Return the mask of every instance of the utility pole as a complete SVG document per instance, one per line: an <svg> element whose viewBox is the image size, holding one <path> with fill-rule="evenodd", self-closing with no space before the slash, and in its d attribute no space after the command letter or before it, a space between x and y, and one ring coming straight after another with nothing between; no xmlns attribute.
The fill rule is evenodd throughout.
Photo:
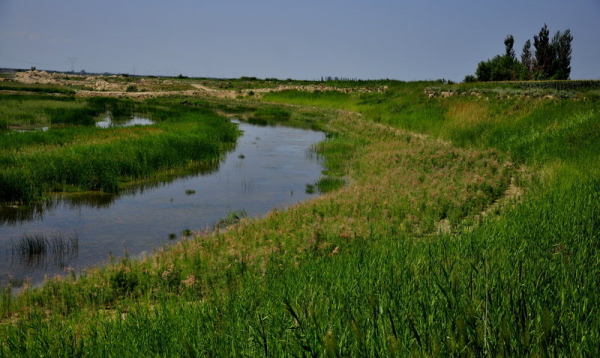
<svg viewBox="0 0 600 358"><path fill-rule="evenodd" d="M76 64L77 58L75 57L68 57L69 60L71 64L71 71L72 73L76 72L74 71L75 67L75 62Z"/></svg>

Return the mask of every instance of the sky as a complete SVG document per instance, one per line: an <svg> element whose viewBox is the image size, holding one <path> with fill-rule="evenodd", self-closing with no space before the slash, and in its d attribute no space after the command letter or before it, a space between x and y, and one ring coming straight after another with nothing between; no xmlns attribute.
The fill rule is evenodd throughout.
<svg viewBox="0 0 600 358"><path fill-rule="evenodd" d="M245 76L268 78L318 79L324 76L370 79L422 80L443 78L458 81L475 72L478 62L504 53L504 39L509 34L513 34L518 57L526 40L534 37L546 22L551 33L570 29L573 35L571 79L600 79L600 0L419 0L223 0L215 1L193 0L0 0L0 67L45 69L49 70L123 73L146 75L234 78Z"/></svg>

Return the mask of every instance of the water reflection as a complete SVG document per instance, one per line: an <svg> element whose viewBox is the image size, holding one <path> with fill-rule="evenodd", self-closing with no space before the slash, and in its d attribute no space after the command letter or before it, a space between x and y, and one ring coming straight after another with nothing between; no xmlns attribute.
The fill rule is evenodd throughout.
<svg viewBox="0 0 600 358"><path fill-rule="evenodd" d="M46 204L42 205L20 206L0 206L0 225L13 225L29 221L39 220L43 218L43 214L46 209Z"/></svg>
<svg viewBox="0 0 600 358"><path fill-rule="evenodd" d="M193 167L179 173L158 179L131 184L122 189L117 193L90 192L72 193L55 193L42 203L29 205L0 205L0 225L7 225L12 226L35 220L43 220L45 212L50 212L59 208L70 210L76 210L82 208L88 208L99 209L108 208L118 200L125 196L131 196L142 195L147 191L156 189L170 184L175 181L202 175L208 175L218 171L221 160L216 160L198 164ZM229 151L234 150L234 145Z"/></svg>
<svg viewBox="0 0 600 358"><path fill-rule="evenodd" d="M12 133L17 132L17 133L36 132L45 132L49 130L51 128L48 126L45 126L41 127L33 127L21 128L17 128L13 129L6 133Z"/></svg>
<svg viewBox="0 0 600 358"><path fill-rule="evenodd" d="M17 264L25 271L29 272L47 269L53 267L61 269L67 268L72 263L76 261L78 256L78 235L74 234L66 235L62 233L55 233L51 234L41 233L35 233L33 234L23 234L18 240L13 240L11 249L13 264Z"/></svg>
<svg viewBox="0 0 600 358"><path fill-rule="evenodd" d="M100 121L96 122L96 127L104 128L117 127L126 127L138 125L151 125L155 122L149 119L135 115L131 117L119 118L109 116L111 115L107 115Z"/></svg>

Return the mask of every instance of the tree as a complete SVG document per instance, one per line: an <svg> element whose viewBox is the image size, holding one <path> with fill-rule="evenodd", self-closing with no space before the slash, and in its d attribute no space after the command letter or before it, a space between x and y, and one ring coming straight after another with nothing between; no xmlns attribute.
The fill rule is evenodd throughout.
<svg viewBox="0 0 600 358"><path fill-rule="evenodd" d="M551 79L562 80L569 79L571 68L570 64L572 49L571 45L573 37L569 29L562 33L558 31L550 42L550 33L545 23L539 33L534 36L533 46L535 47L535 55L531 49L532 42L528 39L523 47L520 62L516 57L514 49L514 37L510 34L504 39L505 49L505 54L496 56L490 60L479 62L475 74L478 81L496 81L521 80L547 80Z"/></svg>
<svg viewBox="0 0 600 358"><path fill-rule="evenodd" d="M463 80L464 83L469 83L476 82L477 78L473 75L466 75L464 79Z"/></svg>
<svg viewBox="0 0 600 358"><path fill-rule="evenodd" d="M557 32L552 41L552 47L555 53L553 71L553 78L559 80L565 80L569 79L571 70L571 65L570 67L572 49L571 44L573 38L569 28L563 33Z"/></svg>
<svg viewBox="0 0 600 358"><path fill-rule="evenodd" d="M483 61L478 64L476 71L476 76L478 81L482 82L491 81L491 61L489 60L487 61Z"/></svg>
<svg viewBox="0 0 600 358"><path fill-rule="evenodd" d="M522 67L521 80L528 80L532 79L533 75L534 65L534 60L533 55L531 51L531 41L528 39L525 44L522 51L521 60Z"/></svg>
<svg viewBox="0 0 600 358"><path fill-rule="evenodd" d="M549 31L547 26L545 23L538 35L534 36L535 57L534 70L534 77L538 80L546 80L551 78L553 73L552 68L553 67L554 53L549 37Z"/></svg>
<svg viewBox="0 0 600 358"><path fill-rule="evenodd" d="M505 57L509 58L516 59L515 54L515 52L513 48L514 46L514 38L512 35L508 35L504 41L504 42L506 49Z"/></svg>
<svg viewBox="0 0 600 358"><path fill-rule="evenodd" d="M503 81L518 80L521 71L519 62L516 58L514 48L514 38L512 35L508 35L504 41L505 47L505 56L495 56L493 59L479 63L476 73L478 81Z"/></svg>

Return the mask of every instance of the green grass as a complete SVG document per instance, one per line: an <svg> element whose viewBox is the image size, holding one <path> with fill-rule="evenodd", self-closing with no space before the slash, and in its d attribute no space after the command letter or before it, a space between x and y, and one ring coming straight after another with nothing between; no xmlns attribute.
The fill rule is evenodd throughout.
<svg viewBox="0 0 600 358"><path fill-rule="evenodd" d="M202 233L140 261L126 259L84 273L80 279L66 278L49 280L42 289L27 289L17 297L5 294L0 301L1 355L16 356L444 356L597 356L600 352L600 294L600 202L598 132L600 102L591 95L576 100L525 97L505 98L493 92L479 96L426 97L424 89L437 83L392 83L387 93L316 94L272 93L264 100L358 111L362 114L290 107L292 122L301 119L305 110L327 116L328 139L316 148L327 168L324 174L336 190L285 210L276 210L260 220L241 219L236 225L214 233Z"/></svg>
<svg viewBox="0 0 600 358"><path fill-rule="evenodd" d="M42 101L34 102L51 115L51 120L65 124L85 124L89 120L93 120L92 114L110 111L113 119L130 115L135 112L145 113L159 123L149 127L113 128L104 129L93 127L64 127L43 132L13 133L0 136L0 162L4 166L0 176L0 199L4 202L30 203L42 200L45 194L51 191L63 191L65 187L108 192L116 192L128 181L148 178L160 173L186 167L195 163L218 161L221 154L234 143L237 137L237 130L234 125L209 111L179 106L166 100L138 104L133 102L108 99L90 99L83 103L76 101L68 101L63 103L86 106L82 107L65 106L54 108Z"/></svg>
<svg viewBox="0 0 600 358"><path fill-rule="evenodd" d="M2 95L0 105L0 120L5 123L4 130L9 126L41 126L50 124L51 120L51 116L48 112L62 111L66 112L82 110L86 104L75 100L72 96L58 97L42 95Z"/></svg>
<svg viewBox="0 0 600 358"><path fill-rule="evenodd" d="M291 111L287 110L283 108L275 107L265 107L263 108L259 108L253 112L253 117L256 118L266 120L266 121L271 120L282 122L288 120L291 116Z"/></svg>
<svg viewBox="0 0 600 358"><path fill-rule="evenodd" d="M337 91L322 91L308 92L296 90L290 90L281 93L273 92L267 94L262 98L266 101L271 102L278 102L305 105L317 106L327 108L333 108L338 109L342 108L347 109L354 109L354 101L353 96Z"/></svg>
<svg viewBox="0 0 600 358"><path fill-rule="evenodd" d="M343 187L346 183L344 179L343 178L329 177L323 177L316 183L316 187L318 188L320 193L325 193L336 190Z"/></svg>
<svg viewBox="0 0 600 358"><path fill-rule="evenodd" d="M74 90L66 86L49 85L37 84L33 85L16 82L0 82L0 90L11 91L25 92L38 93L45 93L58 94L71 95L75 93Z"/></svg>

